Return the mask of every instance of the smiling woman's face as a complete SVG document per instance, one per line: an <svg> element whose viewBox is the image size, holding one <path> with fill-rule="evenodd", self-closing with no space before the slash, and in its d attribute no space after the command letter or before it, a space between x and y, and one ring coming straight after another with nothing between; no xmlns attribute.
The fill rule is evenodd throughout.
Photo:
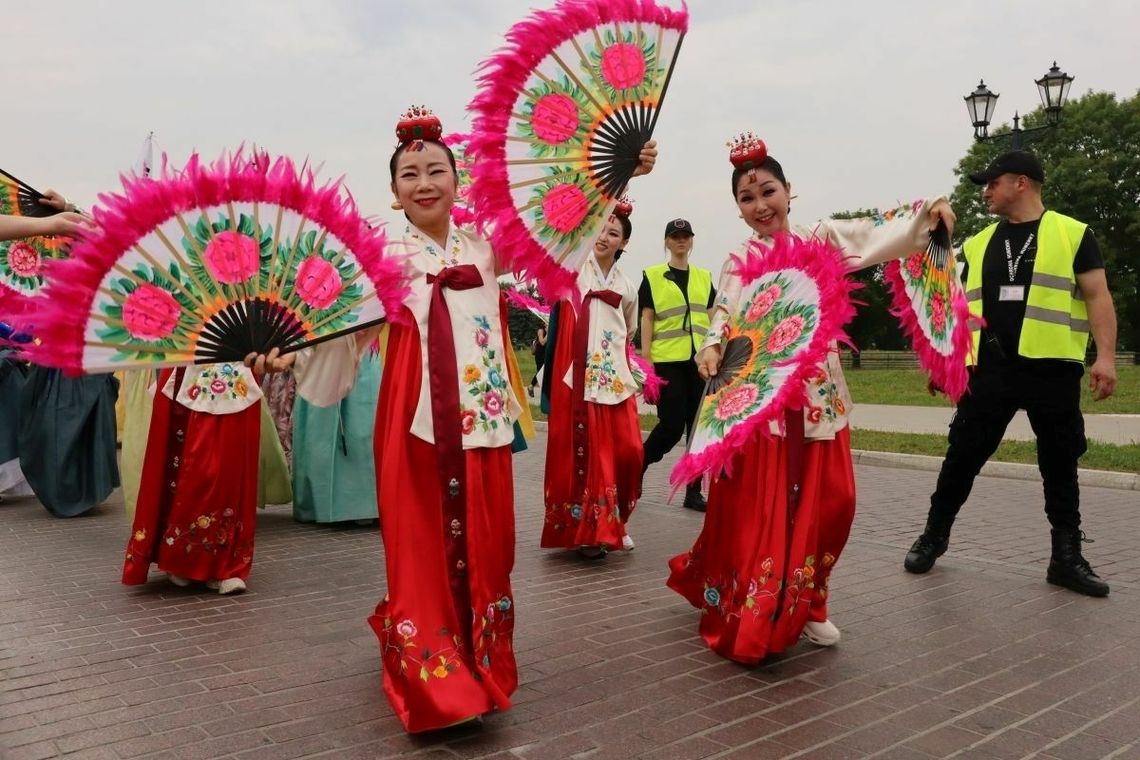
<svg viewBox="0 0 1140 760"><path fill-rule="evenodd" d="M736 188L736 201L742 217L749 226L761 236L770 236L776 232L788 229L789 188L770 172L765 170L756 170L754 179L748 172L741 175Z"/></svg>
<svg viewBox="0 0 1140 760"><path fill-rule="evenodd" d="M621 224L616 218L611 216L605 223L594 245L595 256L600 260L606 260L611 258L629 242L623 238L623 230Z"/></svg>
<svg viewBox="0 0 1140 760"><path fill-rule="evenodd" d="M448 224L457 189L457 179L449 161L446 151L439 145L425 141L422 150L403 150L398 157L392 190L411 222L421 229Z"/></svg>

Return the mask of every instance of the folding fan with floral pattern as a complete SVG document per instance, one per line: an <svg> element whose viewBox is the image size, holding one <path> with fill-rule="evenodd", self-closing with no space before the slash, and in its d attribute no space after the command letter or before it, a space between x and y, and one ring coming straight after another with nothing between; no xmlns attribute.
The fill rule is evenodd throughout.
<svg viewBox="0 0 1140 760"><path fill-rule="evenodd" d="M407 289L402 263L386 250L384 233L364 221L351 198L337 182L319 186L311 170L298 170L290 159L238 153L206 166L195 155L181 172L166 170L160 178L123 177L123 195L105 195L94 212L100 231L76 243L68 260L58 263L48 284L45 308L37 314L37 335L43 343L29 350L34 361L74 372L97 372L129 368L239 361L250 352L290 351L378 323L398 308Z"/></svg>
<svg viewBox="0 0 1140 760"><path fill-rule="evenodd" d="M469 106L476 116L468 151L474 156L472 193L477 217L490 233L497 253L519 275L536 281L549 303L572 294L576 276L599 231L638 166L639 151L652 136L688 23L688 11L666 9L649 0L562 0L549 10L536 12L507 32L507 48L483 64L481 90Z"/></svg>
<svg viewBox="0 0 1140 760"><path fill-rule="evenodd" d="M59 236L35 236L0 242L0 345L17 349L31 341L30 326L27 322L27 314L35 308L32 300L41 294L45 285L45 265L51 260L64 258L72 242L70 238ZM9 216L44 217L59 213L55 208L40 202L45 196L30 186L0 169L0 214Z"/></svg>
<svg viewBox="0 0 1140 760"><path fill-rule="evenodd" d="M972 350L967 301L956 271L954 254L946 227L941 224L932 234L929 247L924 251L918 251L904 260L889 262L884 268L884 275L892 297L891 312L899 318L904 333L909 337L920 364L930 377L932 383L956 403L968 386L966 355Z"/></svg>
<svg viewBox="0 0 1140 760"><path fill-rule="evenodd" d="M833 341L843 338L843 326L855 316L849 293L856 285L846 278L842 252L820 239L801 240L789 234L781 234L773 241L752 241L744 255L732 257L743 285L740 297L729 317L722 343L722 359L718 374L709 381L692 428L689 449L673 469L669 479L676 485L688 483L706 474L715 476L730 467L733 455L755 435L766 432L770 422L779 418L787 408L795 409L804 406L804 382L816 371Z"/></svg>

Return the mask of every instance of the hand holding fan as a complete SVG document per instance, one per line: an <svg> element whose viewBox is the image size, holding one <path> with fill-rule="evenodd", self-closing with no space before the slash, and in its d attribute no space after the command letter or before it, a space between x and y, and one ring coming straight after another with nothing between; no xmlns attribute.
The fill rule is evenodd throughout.
<svg viewBox="0 0 1140 760"><path fill-rule="evenodd" d="M247 354L294 350L378 323L399 307L406 288L402 264L386 250L383 232L367 224L339 182L318 186L311 171L298 170L290 159L238 153L206 166L194 155L184 170L155 178L123 177L124 194L103 196L95 217L102 230L74 245L70 259L57 264L49 283L47 305L36 319L42 344L31 350L34 361L78 373L243 360Z"/></svg>
<svg viewBox="0 0 1140 760"><path fill-rule="evenodd" d="M965 391L968 383L966 357L972 346L971 342L967 301L957 276L954 254L946 227L941 222L933 233L927 250L917 252L905 259L890 262L883 268L892 299L891 310L899 319L903 329L910 339L921 366L929 375L931 382L956 402Z"/></svg>
<svg viewBox="0 0 1140 760"><path fill-rule="evenodd" d="M823 361L832 342L844 337L842 328L855 314L849 295L855 284L846 279L842 253L818 238L804 241L784 233L771 242L752 241L744 256L733 256L736 271L743 283L740 299L729 315L719 373L710 379L693 425L689 448L670 474L673 485L686 484L705 474L715 475L730 468L732 457L757 434L766 434L771 421L779 418L786 408L802 408L805 382Z"/></svg>
<svg viewBox="0 0 1140 760"><path fill-rule="evenodd" d="M572 295L576 276L602 225L639 165L639 151L652 136L687 25L687 12L662 8L650 0L560 0L552 10L537 12L507 32L507 48L484 64L480 91L469 107L475 113L474 132L467 148L474 157L472 197L480 222L491 232L494 248L516 274L536 281L549 302Z"/></svg>
<svg viewBox="0 0 1140 760"><path fill-rule="evenodd" d="M5 171L0 170L0 214L7 215L31 217L45 217L54 215L62 210L43 202L48 197Z"/></svg>
<svg viewBox="0 0 1140 760"><path fill-rule="evenodd" d="M7 329L0 329L0 340L10 349L31 342L26 315L35 308L31 300L40 295L45 285L44 275L47 262L65 257L72 238L52 235L37 235L13 240L0 241L0 318ZM49 197L0 169L0 215L36 218L45 218L60 213L60 209L44 202Z"/></svg>

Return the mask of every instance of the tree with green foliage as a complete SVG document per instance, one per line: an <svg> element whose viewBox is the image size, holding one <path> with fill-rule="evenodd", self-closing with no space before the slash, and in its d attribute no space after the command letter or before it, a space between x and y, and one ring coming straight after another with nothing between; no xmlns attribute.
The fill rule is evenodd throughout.
<svg viewBox="0 0 1140 760"><path fill-rule="evenodd" d="M520 308L508 302L507 324L510 335L510 339L515 348L528 350L537 336L538 329L544 326L544 322L529 310L524 308ZM508 280L499 280L500 291L516 287L516 283Z"/></svg>
<svg viewBox="0 0 1140 760"><path fill-rule="evenodd" d="M1061 123L1055 128L1027 135L1024 147L1037 155L1045 169L1046 181L1042 189L1045 207L1084 221L1092 227L1105 258L1106 271L1118 315L1118 348L1140 351L1140 93L1119 102L1113 93L1090 92L1066 105ZM1010 149L1010 140L999 137L986 143L975 142L954 171L960 179L950 200L958 218L955 234L956 246L994 221L982 202L981 189L970 181L968 175L983 170L994 157ZM1022 118L1025 129L1046 123L1045 111L1039 108ZM1009 134L1008 125L995 130L994 135Z"/></svg>
<svg viewBox="0 0 1140 760"><path fill-rule="evenodd" d="M896 318L890 314L891 296L886 284L882 264L854 272L850 277L863 286L852 294L853 299L860 302L855 316L846 331L856 349L901 350L910 348ZM880 215L879 209L859 209L852 211L843 211L832 214L832 219L852 219Z"/></svg>

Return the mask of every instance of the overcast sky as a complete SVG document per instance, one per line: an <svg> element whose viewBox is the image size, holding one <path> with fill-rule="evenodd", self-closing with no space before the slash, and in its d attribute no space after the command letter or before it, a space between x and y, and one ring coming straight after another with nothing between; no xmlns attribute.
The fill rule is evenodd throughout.
<svg viewBox="0 0 1140 760"><path fill-rule="evenodd" d="M348 0L55 1L50 3L4 2L0 26L7 62L0 77L3 102L1 167L39 188L53 187L89 207L99 192L118 187L117 174L131 167L148 130L177 165L195 150L210 158L245 141L296 157L324 161L327 176L341 175L366 212L393 219L386 166L398 114L411 103L426 103L441 116L446 132L465 129L475 66L499 46L504 30L544 0ZM1035 83L1054 60L1076 78L1072 94L1106 90L1128 98L1140 88L1140 2L1105 0L1081 5L1068 0L927 2L764 0L692 0L690 27L657 131L662 154L655 172L630 186L636 205L627 272L663 259L662 230L667 219L685 215L697 232L694 262L714 269L747 232L731 198L725 141L738 131L753 129L785 167L795 193L792 220L805 223L842 209L873 206L951 191L954 165L968 148L972 135L962 98L982 77L999 94L995 123L1038 105Z"/></svg>

